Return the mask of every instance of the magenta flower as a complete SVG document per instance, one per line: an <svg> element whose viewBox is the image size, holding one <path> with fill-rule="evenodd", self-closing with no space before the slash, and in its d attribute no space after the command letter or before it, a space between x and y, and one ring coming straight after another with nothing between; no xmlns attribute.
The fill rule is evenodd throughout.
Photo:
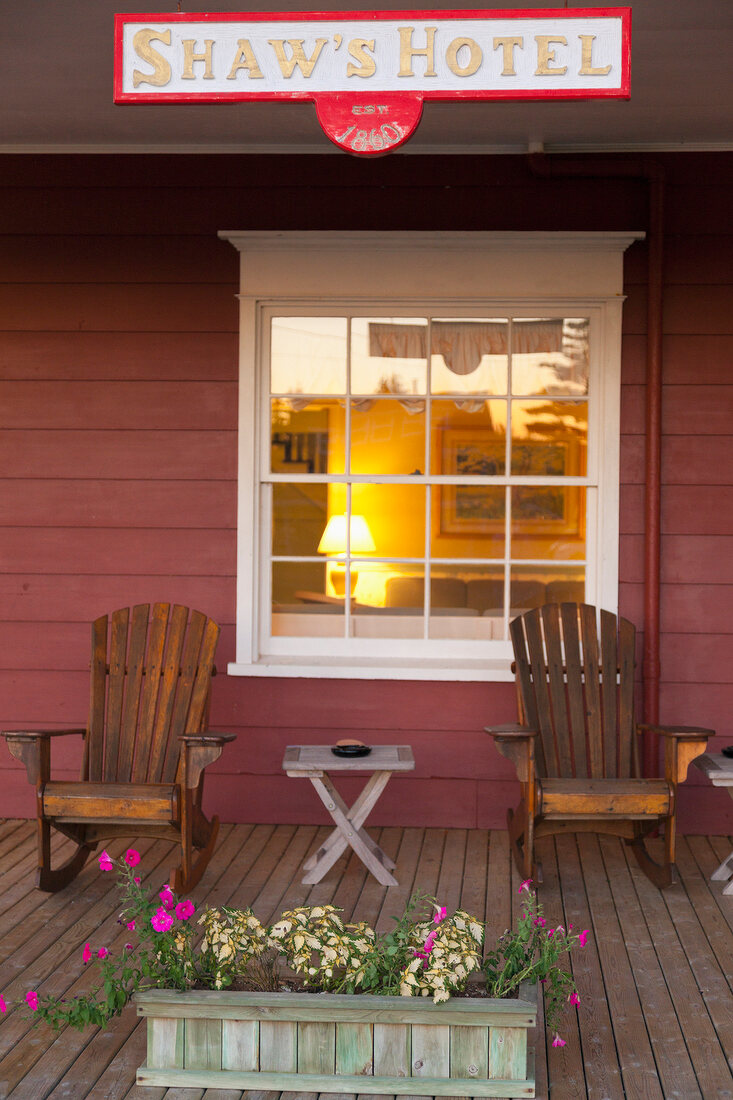
<svg viewBox="0 0 733 1100"><path fill-rule="evenodd" d="M137 850L130 848L125 852L124 857L125 861L129 867L134 867L140 862L141 858L140 854Z"/></svg>
<svg viewBox="0 0 733 1100"><path fill-rule="evenodd" d="M92 957L92 953L91 948L89 943L85 943L83 950L83 961L85 965L90 961Z"/></svg>
<svg viewBox="0 0 733 1100"><path fill-rule="evenodd" d="M7 1006L4 998L0 995L0 1014L5 1014L7 1011Z"/></svg>
<svg viewBox="0 0 733 1100"><path fill-rule="evenodd" d="M579 944L582 948L585 946L589 935L589 930L583 930L579 936Z"/></svg>
<svg viewBox="0 0 733 1100"><path fill-rule="evenodd" d="M566 1045L566 1041L560 1038L558 1034L555 1034L552 1044L553 1047L562 1047Z"/></svg>
<svg viewBox="0 0 733 1100"><path fill-rule="evenodd" d="M26 1001L29 1007L33 1012L37 1011L38 1007L38 996L36 992L32 991L28 991L25 996Z"/></svg>
<svg viewBox="0 0 733 1100"><path fill-rule="evenodd" d="M105 959L109 955L109 951L105 946L100 947L97 953L97 957L100 959Z"/></svg>
<svg viewBox="0 0 733 1100"><path fill-rule="evenodd" d="M134 948L132 943L126 943L124 946L125 950L130 951L132 951Z"/></svg>
<svg viewBox="0 0 733 1100"><path fill-rule="evenodd" d="M99 866L102 871L111 871L113 868L113 861L105 849L99 857Z"/></svg>
<svg viewBox="0 0 733 1100"><path fill-rule="evenodd" d="M554 933L554 929L550 929L547 934L548 938L552 938Z"/></svg>
<svg viewBox="0 0 733 1100"><path fill-rule="evenodd" d="M535 919L533 923L535 927L539 926L544 928L546 924L546 918L539 917Z"/></svg>
<svg viewBox="0 0 733 1100"><path fill-rule="evenodd" d="M186 921L195 914L195 905L188 899L177 904L175 908L175 914L177 919L181 921Z"/></svg>
<svg viewBox="0 0 733 1100"><path fill-rule="evenodd" d="M159 893L162 903L164 909L168 911L173 911L175 908L175 898L173 893L167 884Z"/></svg>
<svg viewBox="0 0 733 1100"><path fill-rule="evenodd" d="M126 928L129 930L135 930L136 924L134 919L126 923Z"/></svg>
<svg viewBox="0 0 733 1100"><path fill-rule="evenodd" d="M138 886L141 882L141 878L139 877L134 877L134 881Z"/></svg>
<svg viewBox="0 0 733 1100"><path fill-rule="evenodd" d="M578 1005L580 1002L580 997L578 993L574 991L570 995L568 999L571 1005Z"/></svg>
<svg viewBox="0 0 733 1100"><path fill-rule="evenodd" d="M558 925L556 929L555 928L556 933L561 934L559 933L564 933L565 931L564 927L562 925Z"/></svg>
<svg viewBox="0 0 733 1100"><path fill-rule="evenodd" d="M447 911L446 907L439 907L434 915L433 920L435 924L439 924L445 919L447 915Z"/></svg>
<svg viewBox="0 0 733 1100"><path fill-rule="evenodd" d="M518 893L522 893L524 891L530 892L530 888L532 881L531 879L527 879L522 882L519 888Z"/></svg>
<svg viewBox="0 0 733 1100"><path fill-rule="evenodd" d="M173 923L173 918L165 909L161 907L154 914L151 918L151 924L155 931L162 932L169 930Z"/></svg>

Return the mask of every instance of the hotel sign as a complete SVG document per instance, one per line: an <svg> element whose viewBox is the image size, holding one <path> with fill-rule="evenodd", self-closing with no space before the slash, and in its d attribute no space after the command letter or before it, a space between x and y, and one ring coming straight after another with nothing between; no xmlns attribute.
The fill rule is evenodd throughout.
<svg viewBox="0 0 733 1100"><path fill-rule="evenodd" d="M115 103L173 103L313 100L321 125L329 138L346 151L366 155L383 153L402 144L418 126L424 100L488 100L628 98L630 85L630 8L610 9L292 13L123 14L115 17Z"/></svg>

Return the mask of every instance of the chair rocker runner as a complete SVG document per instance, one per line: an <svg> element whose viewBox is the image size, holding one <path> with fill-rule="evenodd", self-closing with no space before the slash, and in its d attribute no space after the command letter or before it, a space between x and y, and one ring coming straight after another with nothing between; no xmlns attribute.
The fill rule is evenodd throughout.
<svg viewBox="0 0 733 1100"><path fill-rule="evenodd" d="M219 758L224 744L234 739L234 734L207 732L210 691L219 626L200 612L178 605L160 604L140 605L97 618L92 625L91 694L88 728L45 731L5 731L11 755L23 762L37 793L38 887L55 893L74 879L99 841L126 836L147 836L181 841L181 861L171 878L176 891L187 892L198 882L212 854L219 827L218 817L208 820L201 809L204 767ZM84 737L82 775L77 783L50 780L50 749L52 738L77 733ZM78 844L75 853L59 868L51 868L50 840L52 827Z"/></svg>
<svg viewBox="0 0 733 1100"><path fill-rule="evenodd" d="M675 853L677 786L685 780L690 762L703 753L712 729L635 725L633 712L635 629L630 622L601 609L599 640L596 608L586 604L565 603L545 605L517 617L510 626L514 650L520 725L487 727L500 753L515 763L523 794L517 811L507 813L510 839L519 871L527 878L541 879L541 870L534 862L534 842L537 837L569 832L602 832L626 838L642 870L661 889L675 881ZM653 730L664 738L664 778L640 777L638 734ZM664 864L656 863L646 851L645 836L664 823Z"/></svg>

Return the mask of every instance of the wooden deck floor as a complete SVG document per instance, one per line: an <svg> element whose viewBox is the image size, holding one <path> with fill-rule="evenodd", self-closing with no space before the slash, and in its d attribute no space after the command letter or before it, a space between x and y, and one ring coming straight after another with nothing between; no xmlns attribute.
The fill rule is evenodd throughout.
<svg viewBox="0 0 733 1100"><path fill-rule="evenodd" d="M625 849L617 840L566 836L540 850L545 874L540 896L550 919L589 928L593 937L573 962L582 1000L580 1011L568 1010L563 1033L568 1045L559 1049L538 1041L537 1096L552 1100L663 1100L715 1100L733 1097L733 992L733 903L708 876L732 847L729 838L697 837L682 841L679 856L680 884L660 895L626 858ZM434 894L450 908L459 904L487 920L497 935L509 925L518 903L518 880L511 867L505 832L387 828L372 834L397 862L398 888L384 889L353 859L343 858L320 885L304 888L298 879L301 862L329 830L303 826L223 826L217 852L194 898L252 907L266 921L286 906L331 901L349 916L385 927L415 888ZM0 822L0 993L15 1000L29 988L68 996L83 989L90 976L81 966L81 947L87 939L113 947L127 935L118 928L114 885L92 861L73 885L53 897L33 889L34 837L29 822ZM11 1010L0 1024L0 1098L19 1100L279 1100L277 1093L242 1093L238 1091L139 1089L135 1084L135 1068L144 1061L145 1035L130 1007L107 1030L55 1034L44 1026L33 1029ZM142 840L143 868L152 889L164 883L173 858L170 844ZM283 1094L281 1100L318 1100L315 1096Z"/></svg>

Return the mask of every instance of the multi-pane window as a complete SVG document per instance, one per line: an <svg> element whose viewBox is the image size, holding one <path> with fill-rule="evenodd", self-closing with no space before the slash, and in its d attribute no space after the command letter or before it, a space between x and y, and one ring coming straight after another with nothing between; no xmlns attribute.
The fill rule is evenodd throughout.
<svg viewBox="0 0 733 1100"><path fill-rule="evenodd" d="M524 609L559 600L582 600L593 577L588 519L598 501L592 405L596 397L591 366L596 350L593 310L569 316L568 311L512 309L466 314L434 309L351 311L331 304L320 314L311 307L262 311L262 447L260 457L260 514L265 530L260 563L261 645L275 654L309 648L321 654L466 651L491 642L506 650L509 619Z"/></svg>

